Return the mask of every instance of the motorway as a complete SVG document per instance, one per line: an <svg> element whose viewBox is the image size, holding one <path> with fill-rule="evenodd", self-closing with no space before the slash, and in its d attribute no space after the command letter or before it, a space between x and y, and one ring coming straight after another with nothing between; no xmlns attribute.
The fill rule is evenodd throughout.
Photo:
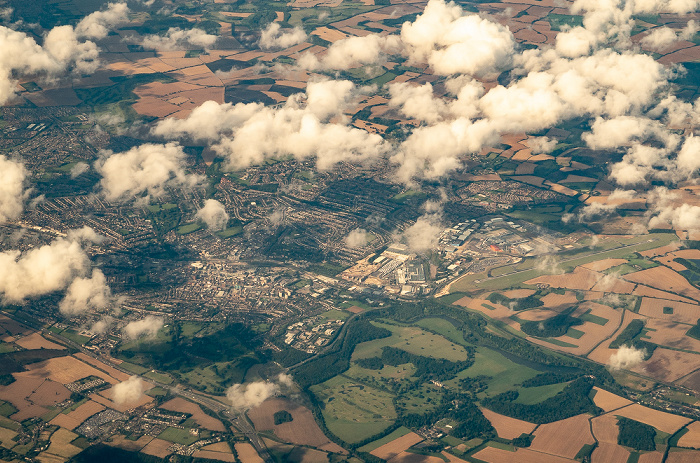
<svg viewBox="0 0 700 463"><path fill-rule="evenodd" d="M274 462L265 445L244 413L238 413L234 412L231 406L214 398L198 392L194 391L187 387L180 384L166 384L147 378L139 377L144 381L168 390L173 394L183 397L206 407L215 412L221 417L228 421L245 436L249 440L263 460L268 463ZM42 334L48 338L52 338L78 350L91 357L115 369L131 376L133 373L123 368L107 359L97 355L80 345L64 337L46 330L42 329Z"/></svg>

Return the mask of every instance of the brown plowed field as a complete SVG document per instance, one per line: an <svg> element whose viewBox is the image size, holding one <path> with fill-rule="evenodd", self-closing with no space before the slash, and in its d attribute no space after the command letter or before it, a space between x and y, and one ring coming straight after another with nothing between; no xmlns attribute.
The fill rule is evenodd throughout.
<svg viewBox="0 0 700 463"><path fill-rule="evenodd" d="M166 450L174 444L167 441L155 438L146 445L141 451L141 452L161 458L164 458L173 452Z"/></svg>
<svg viewBox="0 0 700 463"><path fill-rule="evenodd" d="M700 368L700 355L667 349L659 346L654 352L651 358L637 367L631 368L631 370L656 379L667 382L672 382L686 375L690 372Z"/></svg>
<svg viewBox="0 0 700 463"><path fill-rule="evenodd" d="M691 325L679 323L675 321L654 319L648 319L646 326L649 330L646 335L649 337L649 341L659 345L666 346L678 349L688 350L696 352L700 352L700 340L695 339L686 335L687 331L691 328Z"/></svg>
<svg viewBox="0 0 700 463"><path fill-rule="evenodd" d="M329 440L323 433L316 423L310 410L305 407L284 399L275 398L266 400L259 406L248 411L248 416L253 422L257 430L274 430L275 434L285 441L301 445L307 445L338 453L345 453L343 449ZM274 413L283 410L289 411L293 418L292 422L274 425Z"/></svg>

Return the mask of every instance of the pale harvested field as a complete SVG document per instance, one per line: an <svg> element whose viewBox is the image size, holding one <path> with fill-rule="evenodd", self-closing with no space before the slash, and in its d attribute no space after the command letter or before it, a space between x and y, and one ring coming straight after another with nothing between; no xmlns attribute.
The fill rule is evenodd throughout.
<svg viewBox="0 0 700 463"><path fill-rule="evenodd" d="M595 404L606 412L629 405L633 402L629 400L594 386L596 393L593 398Z"/></svg>
<svg viewBox="0 0 700 463"><path fill-rule="evenodd" d="M260 457L255 449L251 444L247 443L236 443L234 446L239 459L243 463L265 463L263 459Z"/></svg>
<svg viewBox="0 0 700 463"><path fill-rule="evenodd" d="M666 382L672 382L686 375L690 372L700 368L700 355L696 354L670 350L659 346L654 352L651 358L647 361L631 370L654 378Z"/></svg>
<svg viewBox="0 0 700 463"><path fill-rule="evenodd" d="M236 459L232 453L227 453L217 452L205 450L198 450L194 452L193 457L219 461L235 463Z"/></svg>
<svg viewBox="0 0 700 463"><path fill-rule="evenodd" d="M673 252L664 256L661 256L654 259L658 262L668 267L677 272L687 270L687 267L679 263L674 261L675 257Z"/></svg>
<svg viewBox="0 0 700 463"><path fill-rule="evenodd" d="M596 449L593 451L591 461L593 463L626 463L631 453L627 449L616 443L600 442Z"/></svg>
<svg viewBox="0 0 700 463"><path fill-rule="evenodd" d="M277 436L284 440L295 444L312 446L333 452L344 453L342 448L329 440L317 425L310 410L287 400L276 398L266 400L263 404L248 411L247 415L253 422L258 431L273 430ZM278 425L274 425L274 413L283 410L287 411L294 417L292 421Z"/></svg>
<svg viewBox="0 0 700 463"><path fill-rule="evenodd" d="M444 451L440 453L446 458L449 463L468 463L467 461L457 457L451 454Z"/></svg>
<svg viewBox="0 0 700 463"><path fill-rule="evenodd" d="M694 422L687 425L688 432L681 437L678 442L678 445L682 447L696 448L700 448L700 422Z"/></svg>
<svg viewBox="0 0 700 463"><path fill-rule="evenodd" d="M610 343L606 341L604 342L588 355L588 358L599 363L606 364L608 363L611 355L617 352L617 349L611 349L608 347ZM619 333L627 327L632 320L637 319L645 320L644 316L629 311L625 311L624 320L620 327L612 334L610 341L614 340Z"/></svg>
<svg viewBox="0 0 700 463"><path fill-rule="evenodd" d="M156 438L155 438L145 446L140 452L159 457L160 458L164 458L173 453L167 449L173 444L169 442Z"/></svg>
<svg viewBox="0 0 700 463"><path fill-rule="evenodd" d="M424 440L422 437L412 432L407 434L383 445L372 451L370 453L375 456L385 460L390 460L412 446Z"/></svg>
<svg viewBox="0 0 700 463"><path fill-rule="evenodd" d="M317 35L322 39L330 42L334 42L348 37L346 34L337 30L326 27L320 27L311 32L312 35Z"/></svg>
<svg viewBox="0 0 700 463"><path fill-rule="evenodd" d="M65 346L49 341L42 337L40 333L36 332L14 342L18 345L26 349L31 350L44 348L45 349L66 349Z"/></svg>
<svg viewBox="0 0 700 463"><path fill-rule="evenodd" d="M112 377L120 381L124 381L129 379L130 375L122 372L110 366L99 360L89 356L81 352L77 353L73 355L80 360L93 366L105 372Z"/></svg>
<svg viewBox="0 0 700 463"><path fill-rule="evenodd" d="M459 305L457 306L467 307L473 299L471 297L465 296L461 298L453 303L453 305Z"/></svg>
<svg viewBox="0 0 700 463"><path fill-rule="evenodd" d="M49 448L46 451L46 453L66 458L69 458L81 452L83 450L69 443L78 437L78 435L70 431L60 428L52 434Z"/></svg>
<svg viewBox="0 0 700 463"><path fill-rule="evenodd" d="M219 420L204 413L199 406L182 398L178 397L171 400L163 404L159 407L167 410L178 411L191 414L193 419L201 426L206 429L223 432L227 429L224 426Z"/></svg>
<svg viewBox="0 0 700 463"><path fill-rule="evenodd" d="M596 437L599 442L617 444L617 441L619 433L619 429L617 423L617 418L612 414L606 414L593 418L591 421L593 435Z"/></svg>
<svg viewBox="0 0 700 463"><path fill-rule="evenodd" d="M31 376L43 378L49 378L62 384L66 384L91 375L97 376L103 379L110 384L115 384L119 381L105 373L71 356L53 358L26 366Z"/></svg>
<svg viewBox="0 0 700 463"><path fill-rule="evenodd" d="M550 293L540 299L542 300L544 307L553 308L563 306L570 306L578 302L575 293L570 291L566 291L563 295L554 293Z"/></svg>
<svg viewBox="0 0 700 463"><path fill-rule="evenodd" d="M50 424L62 427L71 431L80 425L78 421L73 419L62 413L60 413L54 418L50 422Z"/></svg>
<svg viewBox="0 0 700 463"><path fill-rule="evenodd" d="M478 459L490 463L571 463L573 460L557 456L545 454L528 449L519 449L515 452L499 449L492 447L486 447L472 456Z"/></svg>
<svg viewBox="0 0 700 463"><path fill-rule="evenodd" d="M174 57L168 57L160 56L161 61L177 70L183 69L196 66L203 65L202 61L198 58L194 58Z"/></svg>
<svg viewBox="0 0 700 463"><path fill-rule="evenodd" d="M654 319L650 318L647 322L646 327L650 330L646 334L651 342L661 345L679 349L690 350L696 352L700 352L700 340L695 339L686 335L686 333L691 327L691 325L685 324L681 324L675 321Z"/></svg>
<svg viewBox="0 0 700 463"><path fill-rule="evenodd" d="M648 452L640 455L638 463L661 463L663 458L663 453L658 451Z"/></svg>
<svg viewBox="0 0 700 463"><path fill-rule="evenodd" d="M138 96L142 98L145 97L163 97L184 91L198 89L198 86L182 82L165 83L157 82L154 82L145 84L135 88L133 92Z"/></svg>
<svg viewBox="0 0 700 463"><path fill-rule="evenodd" d="M620 294L631 294L634 289L635 289L636 285L613 276L607 275L597 282L595 286L591 289L592 291L609 292Z"/></svg>
<svg viewBox="0 0 700 463"><path fill-rule="evenodd" d="M10 429L0 428L0 445L8 449L13 447L18 443L12 440L18 434Z"/></svg>
<svg viewBox="0 0 700 463"><path fill-rule="evenodd" d="M640 296L645 296L662 299L678 301L691 304L696 303L691 299L671 293L646 286L642 285L638 285L635 289L632 294Z"/></svg>
<svg viewBox="0 0 700 463"><path fill-rule="evenodd" d="M482 412L495 428L499 437L507 439L513 439L520 436L522 434L529 434L535 429L536 425L528 422L505 416L484 408L481 408Z"/></svg>
<svg viewBox="0 0 700 463"><path fill-rule="evenodd" d="M444 460L440 458L432 456L421 455L404 451L400 453L391 459L386 461L389 463L444 463Z"/></svg>
<svg viewBox="0 0 700 463"><path fill-rule="evenodd" d="M547 284L553 287L560 288L584 290L590 290L602 277L602 275L596 272L591 271L582 267L576 267L572 273L557 275L549 275L541 276L527 281L524 283L535 285L539 283L543 284Z"/></svg>
<svg viewBox="0 0 700 463"><path fill-rule="evenodd" d="M498 319L508 324L517 328L518 326L517 322L508 318L516 313L514 311L500 304L494 303L485 299L471 299L466 307L473 310L479 311L490 318ZM494 308L494 311L484 306L484 304ZM457 302L463 301L461 299Z"/></svg>
<svg viewBox="0 0 700 463"><path fill-rule="evenodd" d="M516 290L503 291L502 294L506 297L513 299L525 298L534 294L536 290L528 289L514 289Z"/></svg>
<svg viewBox="0 0 700 463"><path fill-rule="evenodd" d="M582 414L567 419L539 426L534 433L534 438L530 449L571 459L575 456L584 444L593 444L594 440L589 427L588 414ZM568 437L562 440L562 436Z"/></svg>
<svg viewBox="0 0 700 463"><path fill-rule="evenodd" d="M700 291L694 287L682 276L667 267L660 266L625 275L624 278L626 280L677 293L695 300L700 300Z"/></svg>
<svg viewBox="0 0 700 463"><path fill-rule="evenodd" d="M81 423L90 417L104 410L104 406L101 405L93 401L88 401L83 404L73 411L68 413L66 416L75 420L79 423Z"/></svg>
<svg viewBox="0 0 700 463"><path fill-rule="evenodd" d="M700 305L660 299L656 299L644 297L640 306L639 313L648 317L652 318L668 320L694 325L700 317ZM663 314L663 307L673 307L673 314Z"/></svg>
<svg viewBox="0 0 700 463"><path fill-rule="evenodd" d="M585 292L584 293L584 300L588 301L597 300L598 300L604 297L604 293L596 291L587 291Z"/></svg>
<svg viewBox="0 0 700 463"><path fill-rule="evenodd" d="M554 339L574 345L575 347L560 346L551 344L544 341L528 338L533 342L553 349L578 355L586 355L598 345L608 345L607 339L615 332L620 321L621 313L607 306L591 302L581 304L573 315L579 315L590 309L592 314L599 316L608 320L606 324L602 326L596 323L585 321L580 325L573 328L584 333L581 337L577 339L564 335Z"/></svg>
<svg viewBox="0 0 700 463"><path fill-rule="evenodd" d="M654 427L661 431L672 434L692 420L684 417L656 410L637 404L633 404L613 412L611 412L615 415L623 416L649 425Z"/></svg>
<svg viewBox="0 0 700 463"><path fill-rule="evenodd" d="M679 247L679 243L672 243L663 247L655 248L650 250L639 252L640 255L644 257L654 257L667 254L667 253L676 251Z"/></svg>
<svg viewBox="0 0 700 463"><path fill-rule="evenodd" d="M700 459L700 451L691 450L687 450L683 451L670 451L666 460L667 463L697 463Z"/></svg>

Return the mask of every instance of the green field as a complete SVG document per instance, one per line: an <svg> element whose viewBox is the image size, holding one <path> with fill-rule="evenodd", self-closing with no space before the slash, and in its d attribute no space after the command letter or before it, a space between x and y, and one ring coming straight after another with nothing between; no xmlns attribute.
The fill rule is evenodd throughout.
<svg viewBox="0 0 700 463"><path fill-rule="evenodd" d="M382 348L389 346L401 349L407 352L428 357L441 358L452 361L462 361L467 359L467 353L464 347L454 343L441 336L427 332L417 327L399 326L376 322L371 322L377 326L392 331L392 336L359 344L355 349L352 359L375 357L381 356Z"/></svg>
<svg viewBox="0 0 700 463"><path fill-rule="evenodd" d="M326 320L343 320L347 319L350 315L350 313L340 310L334 309L320 314L320 317Z"/></svg>
<svg viewBox="0 0 700 463"><path fill-rule="evenodd" d="M388 382L390 381L407 379L414 375L416 370L415 366L410 363L396 366L386 365L380 370L375 370L363 368L358 365L353 363L349 369L343 374L359 380L365 383L376 384L379 386L388 387Z"/></svg>
<svg viewBox="0 0 700 463"><path fill-rule="evenodd" d="M192 222L194 223L190 223L182 225L177 229L177 233L181 235L186 235L194 232L199 230L204 227L204 224L200 222Z"/></svg>
<svg viewBox="0 0 700 463"><path fill-rule="evenodd" d="M358 442L377 434L391 425L397 416L392 403L392 395L386 392L360 384L342 376L337 376L327 381L311 387L311 391L315 394L319 401L323 403L322 411L325 423L330 431L345 441L351 443Z"/></svg>
<svg viewBox="0 0 700 463"><path fill-rule="evenodd" d="M464 378L473 378L479 376L485 376L492 377L487 381L488 389L485 394L489 396L493 396L509 390L513 389L524 381L535 376L540 372L536 370L516 363L508 359L501 354L491 349L484 347L477 347L475 357L475 364L459 373L455 379L445 382L448 387L458 388L458 380Z"/></svg>
<svg viewBox="0 0 700 463"><path fill-rule="evenodd" d="M560 383L556 384L527 388L523 387L518 389L519 395L515 402L525 404L536 404L554 396L564 389L568 383Z"/></svg>
<svg viewBox="0 0 700 463"><path fill-rule="evenodd" d="M167 395L167 391L161 387L157 386L152 388L146 392L147 395L153 397L158 397Z"/></svg>
<svg viewBox="0 0 700 463"><path fill-rule="evenodd" d="M240 234L243 232L243 227L239 225L240 226L235 226L229 227L222 231L216 233L217 236L223 239L229 238Z"/></svg>
<svg viewBox="0 0 700 463"><path fill-rule="evenodd" d="M442 390L429 383L427 383L418 388L414 388L401 395L397 400L397 404L404 409L406 414L423 414L434 410L440 403L442 395Z"/></svg>
<svg viewBox="0 0 700 463"><path fill-rule="evenodd" d="M125 369L126 370L135 374L140 375L148 371L148 369L138 365L127 362L120 363L120 367Z"/></svg>
<svg viewBox="0 0 700 463"><path fill-rule="evenodd" d="M467 345L469 344L464 339L463 335L452 323L446 320L438 318L426 318L418 321L416 325L444 336L448 340L458 344Z"/></svg>
<svg viewBox="0 0 700 463"><path fill-rule="evenodd" d="M0 402L0 416L8 417L9 416L17 412L18 410L11 404L7 402L1 401Z"/></svg>
<svg viewBox="0 0 700 463"><path fill-rule="evenodd" d="M188 430L169 427L162 432L158 436L158 438L171 442L180 444L185 445L189 445L200 439L196 436L192 435Z"/></svg>
<svg viewBox="0 0 700 463"><path fill-rule="evenodd" d="M593 323L603 326L608 323L609 320L599 316L594 315L590 313L586 313L578 317L579 319Z"/></svg>
<svg viewBox="0 0 700 463"><path fill-rule="evenodd" d="M163 374L152 371L150 371L142 375L145 377L164 384L169 384L173 382L173 378L166 374Z"/></svg>

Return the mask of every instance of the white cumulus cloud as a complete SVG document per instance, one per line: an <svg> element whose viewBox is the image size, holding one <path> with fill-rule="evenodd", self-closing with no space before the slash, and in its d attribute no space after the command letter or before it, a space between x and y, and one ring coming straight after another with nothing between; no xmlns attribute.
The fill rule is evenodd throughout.
<svg viewBox="0 0 700 463"><path fill-rule="evenodd" d="M201 176L189 174L185 171L185 154L180 146L174 143L166 144L144 144L121 153L104 152L99 160L95 164L95 168L102 177L100 185L105 198L110 201L117 201L130 200L141 194L146 193L151 196L160 196L164 191L164 187L194 187L202 182Z"/></svg>

